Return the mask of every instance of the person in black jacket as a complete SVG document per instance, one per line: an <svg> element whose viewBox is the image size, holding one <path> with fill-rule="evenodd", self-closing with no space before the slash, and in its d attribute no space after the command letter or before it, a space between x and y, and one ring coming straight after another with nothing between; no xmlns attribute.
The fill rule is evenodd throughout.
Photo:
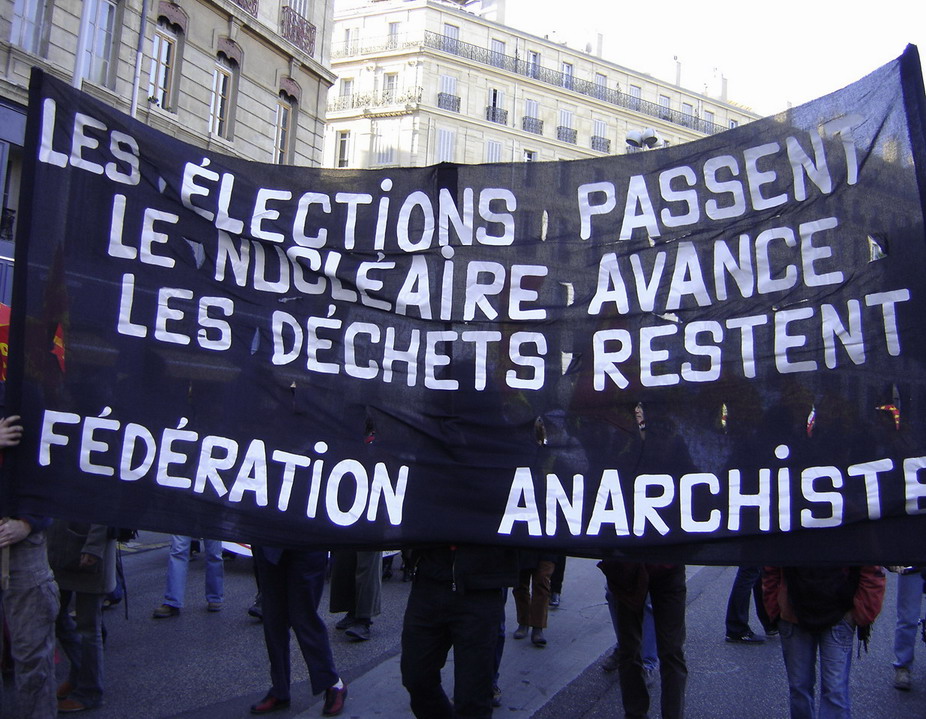
<svg viewBox="0 0 926 719"><path fill-rule="evenodd" d="M409 693L412 712L419 719L488 719L492 714L492 698L499 627L503 619L507 588L515 586L518 580L518 550L489 547L465 546L443 546L417 551L414 557L415 575L403 622L401 667L402 681ZM441 670L452 646L454 653L454 697L452 705L441 684Z"/></svg>

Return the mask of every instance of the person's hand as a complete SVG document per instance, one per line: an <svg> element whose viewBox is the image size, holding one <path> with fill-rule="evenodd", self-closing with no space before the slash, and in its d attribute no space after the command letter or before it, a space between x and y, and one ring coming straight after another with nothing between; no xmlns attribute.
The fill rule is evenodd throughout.
<svg viewBox="0 0 926 719"><path fill-rule="evenodd" d="M26 538L31 533L31 527L29 523L23 520L7 518L2 518L0 521L0 548L10 546L19 542Z"/></svg>
<svg viewBox="0 0 926 719"><path fill-rule="evenodd" d="M14 415L3 418L0 422L0 449L13 447L19 444L23 433L23 427L19 423L21 418L17 415Z"/></svg>
<svg viewBox="0 0 926 719"><path fill-rule="evenodd" d="M79 566L82 568L91 568L97 563L98 559L97 557L91 554L86 553L82 553L80 556Z"/></svg>

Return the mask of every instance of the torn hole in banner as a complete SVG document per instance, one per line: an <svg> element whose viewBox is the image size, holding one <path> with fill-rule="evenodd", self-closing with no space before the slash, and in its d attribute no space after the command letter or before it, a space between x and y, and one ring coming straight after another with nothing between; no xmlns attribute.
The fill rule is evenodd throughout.
<svg viewBox="0 0 926 719"><path fill-rule="evenodd" d="M878 261L887 258L887 244L885 240L869 234L867 238L869 249L869 263Z"/></svg>

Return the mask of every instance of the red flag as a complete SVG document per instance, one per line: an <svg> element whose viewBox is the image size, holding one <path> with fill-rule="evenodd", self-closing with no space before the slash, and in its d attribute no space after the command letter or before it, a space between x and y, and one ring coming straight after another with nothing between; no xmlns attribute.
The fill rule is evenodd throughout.
<svg viewBox="0 0 926 719"><path fill-rule="evenodd" d="M57 359L62 373L65 373L65 356L64 333L62 324L59 321L53 340L53 348L50 352L55 355Z"/></svg>

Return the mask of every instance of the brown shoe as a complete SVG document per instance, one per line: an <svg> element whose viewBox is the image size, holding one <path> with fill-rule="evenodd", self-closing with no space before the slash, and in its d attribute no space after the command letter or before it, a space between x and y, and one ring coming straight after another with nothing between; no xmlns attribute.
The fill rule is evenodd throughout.
<svg viewBox="0 0 926 719"><path fill-rule="evenodd" d="M174 617L179 615L180 608L165 604L161 604L153 611L153 618L157 619L162 618Z"/></svg>
<svg viewBox="0 0 926 719"><path fill-rule="evenodd" d="M74 713L88 710L92 708L75 699L71 698L58 700L57 707L59 713Z"/></svg>
<svg viewBox="0 0 926 719"><path fill-rule="evenodd" d="M63 681L58 687L56 692L56 696L58 700L66 699L74 689L73 684L69 681Z"/></svg>
<svg viewBox="0 0 926 719"><path fill-rule="evenodd" d="M264 714L290 707L290 700L282 700L268 693L260 702L250 707L250 712L257 715Z"/></svg>
<svg viewBox="0 0 926 719"><path fill-rule="evenodd" d="M335 716L340 714L343 710L347 692L347 686L345 685L340 688L330 687L326 690L324 706L322 712L323 716Z"/></svg>

